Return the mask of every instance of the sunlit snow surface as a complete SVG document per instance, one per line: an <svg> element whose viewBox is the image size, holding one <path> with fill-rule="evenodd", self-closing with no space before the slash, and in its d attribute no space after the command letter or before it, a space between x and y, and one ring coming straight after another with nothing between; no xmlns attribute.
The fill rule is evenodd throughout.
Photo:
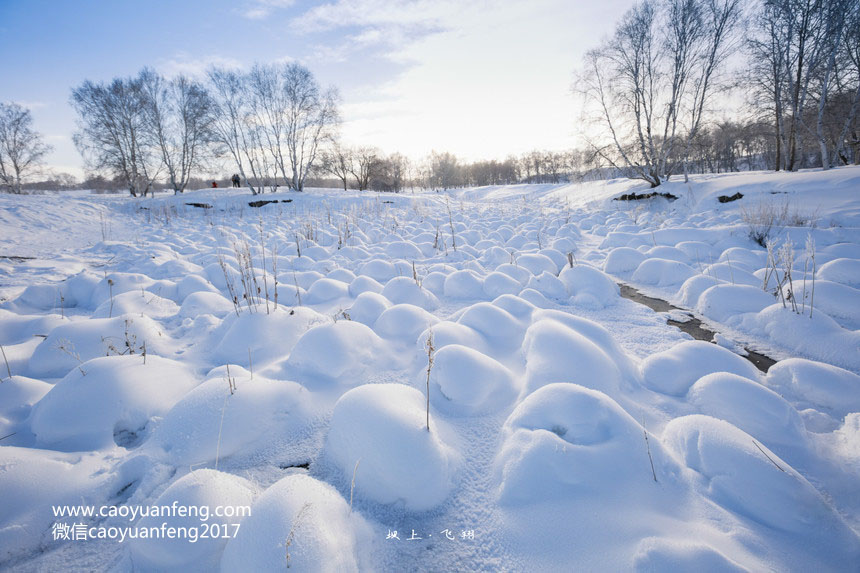
<svg viewBox="0 0 860 573"><path fill-rule="evenodd" d="M523 185L394 195L320 190L262 196L280 201L255 209L246 190L203 190L144 199L77 193L0 197L0 339L12 377L0 363L0 569L224 570L439 571L468 570L854 570L860 556L860 167L823 172L706 175L664 185L678 200L611 201L643 185L623 180L575 185ZM212 521L238 534L216 539L57 540L53 505L105 506L198 505L250 506L252 515ZM749 238L743 212L787 203L796 223L773 233L776 248L792 241L793 279L780 298L766 251ZM721 346L692 341L652 310L619 296L618 281L694 312L721 336ZM128 520L116 517L78 519L90 526L188 526L194 519L175 517ZM780 360L766 375L726 348L745 346ZM716 197L737 193L744 199L723 204Z"/></svg>

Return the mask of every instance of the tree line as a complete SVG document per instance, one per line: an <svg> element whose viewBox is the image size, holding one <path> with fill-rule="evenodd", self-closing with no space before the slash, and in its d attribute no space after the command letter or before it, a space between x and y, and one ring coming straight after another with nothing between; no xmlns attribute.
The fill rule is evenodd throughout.
<svg viewBox="0 0 860 573"><path fill-rule="evenodd" d="M611 35L586 53L573 85L583 104L583 148L566 152L535 151L499 160L464 162L451 153L435 152L418 162L368 146L348 146L339 141L339 96L335 88L323 88L308 68L296 63L256 64L247 72L214 67L200 80L180 75L169 80L148 67L132 77L101 83L85 81L72 90L71 101L78 118L74 140L89 169L103 178L90 180L91 185L119 185L138 197L166 184L177 193L201 182L201 175L225 168L238 174L242 184L256 194L282 187L301 192L307 184L397 192L416 187L433 189L518 183L556 183L583 179L621 176L641 179L656 187L674 175L759 169L794 170L809 167L831 168L860 161L860 0L661 0L639 0L620 19ZM15 104L0 104L0 186L19 193L50 150L33 128L30 112ZM68 176L55 182L69 185Z"/></svg>
<svg viewBox="0 0 860 573"><path fill-rule="evenodd" d="M738 0L640 0L623 15L612 35L586 54L575 88L585 103L586 140L593 159L655 187L676 173L687 177L691 169L728 170L763 168L792 171L805 167L830 167L860 162L860 139L857 114L860 107L860 0L762 0L751 5ZM744 97L745 109L731 120L718 118L719 98ZM726 73L733 58L743 72Z"/></svg>

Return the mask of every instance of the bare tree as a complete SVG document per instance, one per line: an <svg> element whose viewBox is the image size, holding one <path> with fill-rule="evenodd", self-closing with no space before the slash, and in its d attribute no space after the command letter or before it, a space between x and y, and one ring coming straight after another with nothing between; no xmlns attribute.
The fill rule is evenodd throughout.
<svg viewBox="0 0 860 573"><path fill-rule="evenodd" d="M212 137L211 130L213 104L206 89L200 84L182 75L168 81L150 69L144 69L140 75L145 98L148 127L156 142L171 185L176 194L184 192L193 170L203 168L206 148Z"/></svg>
<svg viewBox="0 0 860 573"><path fill-rule="evenodd" d="M360 192L368 189L370 184L371 179L374 174L374 170L380 160L378 150L371 147L361 147L354 150L351 155L352 159L350 166L350 172L353 176Z"/></svg>
<svg viewBox="0 0 860 573"><path fill-rule="evenodd" d="M714 90L715 75L736 46L736 37L734 32L740 24L741 8L740 0L705 0L701 16L701 22L696 31L698 43L697 59L689 102L689 117L690 125L687 134L683 161L685 182L688 181L687 161L691 143L696 137L702 125L704 113L710 96Z"/></svg>
<svg viewBox="0 0 860 573"><path fill-rule="evenodd" d="M33 122L30 111L15 103L0 103L0 186L13 193L21 193L23 181L35 172L45 155L50 152L51 148L43 142L40 134L33 129Z"/></svg>
<svg viewBox="0 0 860 573"><path fill-rule="evenodd" d="M308 69L294 62L283 69L283 87L287 102L286 127L286 143L291 169L291 175L287 181L290 188L302 192L305 179L317 160L317 156L323 141L332 137L332 133L339 120L339 115L337 107L338 97L337 93L333 88L323 92L313 75Z"/></svg>
<svg viewBox="0 0 860 573"><path fill-rule="evenodd" d="M208 72L213 102L213 115L212 128L215 139L221 144L223 154L228 155L234 162L242 179L254 195L263 192L265 183L267 162L260 135L252 116L251 107L243 76L238 71L214 68Z"/></svg>
<svg viewBox="0 0 860 573"><path fill-rule="evenodd" d="M679 143L690 142L700 127L715 72L725 58L729 31L738 11L738 0L644 0L634 5L622 18L611 38L587 54L579 89L597 118L604 136L587 138L595 153L616 168L655 187L671 175L676 166L671 163L681 152Z"/></svg>
<svg viewBox="0 0 860 573"><path fill-rule="evenodd" d="M78 130L73 139L87 162L96 170L107 170L122 180L134 197L141 195L146 196L159 174L160 156L157 144L147 128L147 106L142 78L115 79L109 84L97 84L88 80L72 91L71 102L78 114Z"/></svg>
<svg viewBox="0 0 860 573"><path fill-rule="evenodd" d="M334 176L342 183L345 192L348 188L348 180L351 175L352 159L352 151L348 148L342 147L339 142L335 142L328 151L324 152L321 157L321 167L323 171Z"/></svg>
<svg viewBox="0 0 860 573"><path fill-rule="evenodd" d="M285 182L289 182L290 161L287 150L289 103L286 87L284 83L288 66L287 63L281 66L256 64L245 79L249 93L249 102L251 110L251 120L256 128L256 136L259 140L259 144L268 152L273 172L280 175Z"/></svg>
<svg viewBox="0 0 860 573"><path fill-rule="evenodd" d="M855 0L824 0L824 20L823 33L820 38L821 45L819 49L822 53L822 67L818 99L818 106L816 122L816 134L820 148L822 168L827 169L831 167L828 141L825 132L825 113L829 100L831 83L837 70L837 62L840 50L848 44L843 44L843 36L852 34L845 29L849 24L860 25L857 21L856 15L860 9L860 4Z"/></svg>
<svg viewBox="0 0 860 573"><path fill-rule="evenodd" d="M855 148L854 159L855 163L860 164L860 138L855 123L860 107L860 6L854 3L853 8L846 17L847 22L844 36L845 68L846 74L849 78L848 82L854 85L853 94L839 134L836 139L836 146L834 158L846 164L851 162L846 152L846 143L850 140L850 144Z"/></svg>

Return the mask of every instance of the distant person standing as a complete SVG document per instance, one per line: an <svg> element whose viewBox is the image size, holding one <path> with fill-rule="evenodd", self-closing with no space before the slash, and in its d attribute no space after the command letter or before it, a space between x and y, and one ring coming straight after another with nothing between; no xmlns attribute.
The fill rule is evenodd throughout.
<svg viewBox="0 0 860 573"><path fill-rule="evenodd" d="M212 188L216 188L218 187L217 182L218 181L212 181L212 185L211 183Z"/></svg>
<svg viewBox="0 0 860 573"><path fill-rule="evenodd" d="M235 189L240 187L240 176L237 174L233 174L232 179L231 177L232 185Z"/></svg>

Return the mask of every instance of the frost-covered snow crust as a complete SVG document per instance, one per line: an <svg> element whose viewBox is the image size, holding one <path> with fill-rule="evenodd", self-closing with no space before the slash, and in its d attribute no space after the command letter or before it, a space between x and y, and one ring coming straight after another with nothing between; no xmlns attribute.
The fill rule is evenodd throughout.
<svg viewBox="0 0 860 573"><path fill-rule="evenodd" d="M299 571L608 570L855 570L860 557L860 168L820 172L705 176L665 185L679 200L611 201L640 186L627 180L576 185L528 185L386 195L318 190L270 195L281 202L252 209L243 190L206 190L142 200L82 194L0 197L0 340L12 377L0 363L0 569L42 570L237 571L292 569ZM210 522L235 534L212 539L57 540L55 505L105 506L243 506L251 515L215 517ZM719 333L719 344L693 340L666 322L679 313L658 313L620 296L618 281L689 310ZM787 201L793 220L772 230L772 256L749 237L749 213ZM195 518L147 516L131 523L119 517L86 518L87 526L193 527ZM765 375L736 353L754 348L780 361ZM793 282L777 292L787 258L793 262ZM716 197L737 193L744 199L723 204Z"/></svg>

